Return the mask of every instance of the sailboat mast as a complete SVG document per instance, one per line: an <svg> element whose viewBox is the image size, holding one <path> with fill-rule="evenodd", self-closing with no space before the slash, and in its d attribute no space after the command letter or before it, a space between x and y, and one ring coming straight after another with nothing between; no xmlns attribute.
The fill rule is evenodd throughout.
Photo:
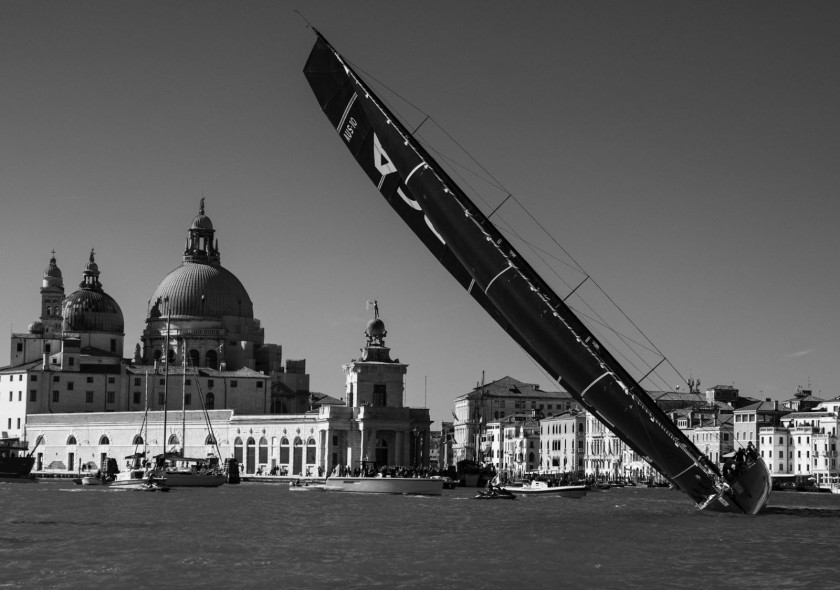
<svg viewBox="0 0 840 590"><path fill-rule="evenodd" d="M182 382L182 435L181 439L182 451L182 457L186 457L186 445L185 434L186 430L185 425L186 401L186 375L187 369L186 360L186 356L184 353L182 360L183 373Z"/></svg>
<svg viewBox="0 0 840 590"><path fill-rule="evenodd" d="M170 298L166 297L164 300L167 304L167 319L165 341L164 351L163 353L165 374L164 383L164 399L163 410L164 414L163 429L163 458L165 462L166 450L167 426L168 385L169 371L169 348L171 317L171 311L168 304Z"/></svg>

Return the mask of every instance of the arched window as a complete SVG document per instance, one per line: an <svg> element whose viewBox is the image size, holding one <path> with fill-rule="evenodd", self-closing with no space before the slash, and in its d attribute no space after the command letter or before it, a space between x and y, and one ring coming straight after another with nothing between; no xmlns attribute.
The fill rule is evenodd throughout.
<svg viewBox="0 0 840 590"><path fill-rule="evenodd" d="M306 455L306 462L308 465L312 465L316 463L316 443L314 438L310 437L307 442Z"/></svg>
<svg viewBox="0 0 840 590"><path fill-rule="evenodd" d="M71 435L70 435L67 440L67 445L76 445L77 443L75 436Z"/></svg>
<svg viewBox="0 0 840 590"><path fill-rule="evenodd" d="M133 445L141 445L144 443L143 438L140 434L136 435L135 436L132 442Z"/></svg>
<svg viewBox="0 0 840 590"><path fill-rule="evenodd" d="M240 437L236 437L234 444L234 457L239 463L241 465L243 461L243 442Z"/></svg>
<svg viewBox="0 0 840 590"><path fill-rule="evenodd" d="M217 444L212 434L208 434L208 436L207 436L204 444L207 445L213 445Z"/></svg>
<svg viewBox="0 0 840 590"><path fill-rule="evenodd" d="M109 439L107 435L102 435L99 441L99 445L109 445L110 443Z"/></svg>
<svg viewBox="0 0 840 590"><path fill-rule="evenodd" d="M287 437L283 437L280 442L280 455L279 462L284 465L289 463L290 452L289 441Z"/></svg>
<svg viewBox="0 0 840 590"><path fill-rule="evenodd" d="M245 473L255 473L256 469L256 442L253 437L249 437L247 441L246 456L246 462Z"/></svg>
<svg viewBox="0 0 840 590"><path fill-rule="evenodd" d="M168 444L171 445L176 445L180 443L178 436L175 434L171 434L168 440Z"/></svg>
<svg viewBox="0 0 840 590"><path fill-rule="evenodd" d="M213 369L218 369L218 354L215 348L207 351L205 355L205 359L206 367Z"/></svg>
<svg viewBox="0 0 840 590"><path fill-rule="evenodd" d="M160 360L162 357L162 351L158 349L156 349L153 354L154 361L155 360Z"/></svg>
<svg viewBox="0 0 840 590"><path fill-rule="evenodd" d="M214 409L215 403L215 398L214 394L211 392L207 394L206 399L206 407L209 411L210 410Z"/></svg>
<svg viewBox="0 0 840 590"><path fill-rule="evenodd" d="M167 356L167 363L169 364L173 364L176 360L176 355L175 350L170 348L168 351Z"/></svg>
<svg viewBox="0 0 840 590"><path fill-rule="evenodd" d="M194 367L198 367L200 362L200 356L199 351L195 349L191 349L189 352L189 361L190 365Z"/></svg>
<svg viewBox="0 0 840 590"><path fill-rule="evenodd" d="M268 464L268 442L265 437L261 437L259 441L259 446L258 463L263 464Z"/></svg>

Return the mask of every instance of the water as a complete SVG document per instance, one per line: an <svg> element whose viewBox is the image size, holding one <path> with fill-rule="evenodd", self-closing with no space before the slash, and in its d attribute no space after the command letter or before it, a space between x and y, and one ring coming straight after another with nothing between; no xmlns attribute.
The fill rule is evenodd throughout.
<svg viewBox="0 0 840 590"><path fill-rule="evenodd" d="M472 501L475 489L446 490L439 498L329 493L291 492L283 485L249 483L212 489L177 489L167 493L143 493L76 486L67 481L43 481L36 485L0 484L0 588L89 588L93 587L178 588L537 588L711 588L836 588L836 533L840 524L840 494L774 493L767 513L754 517L697 512L685 495L666 489L626 488L593 493L580 500L541 497L493 501Z"/></svg>

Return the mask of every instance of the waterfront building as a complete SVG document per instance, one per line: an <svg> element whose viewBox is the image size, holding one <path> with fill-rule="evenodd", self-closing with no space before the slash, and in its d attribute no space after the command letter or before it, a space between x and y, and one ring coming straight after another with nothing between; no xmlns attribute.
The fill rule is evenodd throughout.
<svg viewBox="0 0 840 590"><path fill-rule="evenodd" d="M8 436L22 436L35 443L36 469L76 472L81 464L99 465L104 456L120 458L143 446L202 458L218 445L222 458L237 457L246 474L273 470L297 474L320 474L338 465L359 467L365 460L382 464L427 465L429 461L429 410L403 407L406 364L390 358L384 323L377 315L367 326L367 344L361 357L345 365L345 395L339 398L310 391L304 360L287 360L283 366L281 345L264 343L264 329L254 316L252 301L239 279L221 265L215 229L205 213L203 202L189 229L181 264L163 279L153 293L146 311L146 326L132 358L123 358L124 324L121 307L104 291L93 250L84 268L80 288L64 298L63 276L53 254L44 273L40 293L40 316L25 333L13 333L10 364L0 369L0 426ZM204 408L211 417L212 434L204 421ZM148 407L149 414L142 434L143 414Z"/></svg>
<svg viewBox="0 0 840 590"><path fill-rule="evenodd" d="M591 413L586 412L585 471L587 476L598 480L611 481L619 479L623 476L624 443Z"/></svg>
<svg viewBox="0 0 840 590"><path fill-rule="evenodd" d="M585 457L587 413L577 409L572 409L540 420L541 470L547 473L566 474L582 477L585 473Z"/></svg>
<svg viewBox="0 0 840 590"><path fill-rule="evenodd" d="M498 421L501 434L501 456L498 471L505 474L508 479L522 478L527 474L538 471L540 464L539 450L540 432L539 421L531 414L513 414Z"/></svg>
<svg viewBox="0 0 840 590"><path fill-rule="evenodd" d="M814 409L804 412L791 412L781 418L781 423L789 433L789 450L792 467L789 473L798 479L814 478L818 485L832 481L840 474L837 463L837 435L840 424L840 399L820 402Z"/></svg>
<svg viewBox="0 0 840 590"><path fill-rule="evenodd" d="M733 410L734 420L734 449L746 448L751 442L756 449L760 451L762 442L760 432L764 428L777 426L781 417L791 412L785 408L780 409L778 401L772 401L768 398L764 401L756 402Z"/></svg>
<svg viewBox="0 0 840 590"><path fill-rule="evenodd" d="M528 384L508 376L486 384L479 384L472 390L455 398L454 420L455 442L453 446L454 461L467 460L478 460L478 453L476 445L480 443L480 435L489 422L500 420L512 414L535 411L539 416L550 416L580 406L569 393L564 391L551 392L541 390L538 384Z"/></svg>
<svg viewBox="0 0 840 590"><path fill-rule="evenodd" d="M779 425L777 426L763 426L759 430L760 455L767 465L772 478L795 476L794 467L791 434L787 427Z"/></svg>

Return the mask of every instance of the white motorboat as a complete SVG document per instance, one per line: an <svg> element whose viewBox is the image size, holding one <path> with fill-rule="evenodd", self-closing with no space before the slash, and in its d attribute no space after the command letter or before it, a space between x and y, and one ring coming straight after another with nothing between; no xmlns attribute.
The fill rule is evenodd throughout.
<svg viewBox="0 0 840 590"><path fill-rule="evenodd" d="M534 496L557 496L578 499L585 496L587 489L586 485L554 486L549 486L545 481L535 480L529 483L526 483L520 486L503 486L503 490L518 494Z"/></svg>

